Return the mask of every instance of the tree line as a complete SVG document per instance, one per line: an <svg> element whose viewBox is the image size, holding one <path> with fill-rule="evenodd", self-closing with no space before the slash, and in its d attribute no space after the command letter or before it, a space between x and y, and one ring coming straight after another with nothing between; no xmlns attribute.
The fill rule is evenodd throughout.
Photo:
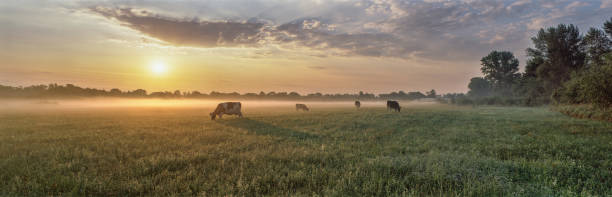
<svg viewBox="0 0 612 197"><path fill-rule="evenodd" d="M524 72L519 72L519 62L512 52L504 51L493 51L481 59L481 71L484 77L473 77L468 84L469 92L466 94L450 94L444 96L453 102L461 104L513 104L529 106L547 104L587 104L606 109L612 106L612 17L604 23L602 28L591 27L585 35L581 34L577 26L573 25L560 24L555 27L541 28L535 36L531 38L534 47L526 49L527 60Z"/></svg>
<svg viewBox="0 0 612 197"><path fill-rule="evenodd" d="M115 88L109 90L90 88L84 88L71 84L60 85L56 84L50 84L48 85L35 85L24 87L15 87L0 85L0 98L74 98L97 97L141 98L163 98L167 99L182 98L205 99L256 99L291 100L413 100L425 98L438 98L436 91L432 89L424 94L418 91L410 92L399 91L395 92L378 94L368 93L361 91L355 94L332 94L312 93L303 95L296 92L272 92L247 93L241 94L236 92L226 93L214 91L207 94L197 91L182 91L178 90L172 91L162 91L149 93L143 89L138 89L129 91L125 91Z"/></svg>

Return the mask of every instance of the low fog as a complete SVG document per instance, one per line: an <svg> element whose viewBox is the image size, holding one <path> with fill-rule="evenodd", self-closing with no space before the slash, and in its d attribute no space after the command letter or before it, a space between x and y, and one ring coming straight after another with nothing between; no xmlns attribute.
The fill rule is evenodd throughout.
<svg viewBox="0 0 612 197"><path fill-rule="evenodd" d="M100 109L145 108L180 108L203 109L213 109L218 103L232 101L237 101L242 103L242 109L247 110L251 108L264 108L285 109L294 110L296 102L305 104L315 111L324 108L354 108L354 101L285 101L263 100L248 100L244 101L236 100L215 100L193 99L128 99L106 98L94 98L92 99L26 99L20 100L16 99L8 100L0 100L0 110L5 111L30 111L51 110L74 109ZM385 107L385 101L361 101L361 108L378 107ZM402 106L430 104L434 102L414 101L400 101Z"/></svg>

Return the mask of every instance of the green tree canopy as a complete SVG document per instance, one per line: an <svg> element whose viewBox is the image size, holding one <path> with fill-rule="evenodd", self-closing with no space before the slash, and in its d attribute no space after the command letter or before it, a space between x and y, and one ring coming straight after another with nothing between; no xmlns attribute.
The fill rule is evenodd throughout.
<svg viewBox="0 0 612 197"><path fill-rule="evenodd" d="M612 17L604 23L604 29L605 31L608 35L609 36L612 38Z"/></svg>
<svg viewBox="0 0 612 197"><path fill-rule="evenodd" d="M543 82L547 89L551 90L560 87L562 83L568 80L572 71L576 71L580 69L584 66L585 54L583 53L581 44L582 38L577 27L573 25L560 24L556 27L552 27L545 29L540 29L536 37L531 38L536 48L528 49L528 56L533 60L540 60L537 58L542 58L543 62L538 65L529 65L531 70L536 70L536 74L538 79Z"/></svg>
<svg viewBox="0 0 612 197"><path fill-rule="evenodd" d="M612 47L612 43L606 35L604 31L594 28L590 28L588 32L584 37L583 42L586 51L587 59L587 63L590 65L603 65L603 56L611 51Z"/></svg>
<svg viewBox="0 0 612 197"><path fill-rule="evenodd" d="M509 90L516 79L520 76L518 72L519 61L514 56L511 52L505 51L493 51L481 59L481 71L485 76L484 78L489 81L493 88L497 91Z"/></svg>
<svg viewBox="0 0 612 197"><path fill-rule="evenodd" d="M529 48L526 50L528 58L526 63L524 77L534 78L537 77L537 69L539 65L543 64L545 60L543 55L541 51Z"/></svg>

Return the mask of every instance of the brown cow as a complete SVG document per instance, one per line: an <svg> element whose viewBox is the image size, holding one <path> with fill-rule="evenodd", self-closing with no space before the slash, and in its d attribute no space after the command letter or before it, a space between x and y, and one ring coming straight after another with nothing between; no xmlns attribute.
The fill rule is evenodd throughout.
<svg viewBox="0 0 612 197"><path fill-rule="evenodd" d="M223 114L233 115L237 115L242 118L241 107L241 103L239 102L225 102L223 103L219 103L217 107L214 111L210 113L211 119L211 120L215 120L217 114L221 119Z"/></svg>
<svg viewBox="0 0 612 197"><path fill-rule="evenodd" d="M305 111L309 111L309 108L304 104L296 104L296 111L301 110Z"/></svg>
<svg viewBox="0 0 612 197"><path fill-rule="evenodd" d="M390 110L388 109L394 110L398 112L400 112L401 108L398 102L397 101L393 101L389 100L387 102L387 109Z"/></svg>

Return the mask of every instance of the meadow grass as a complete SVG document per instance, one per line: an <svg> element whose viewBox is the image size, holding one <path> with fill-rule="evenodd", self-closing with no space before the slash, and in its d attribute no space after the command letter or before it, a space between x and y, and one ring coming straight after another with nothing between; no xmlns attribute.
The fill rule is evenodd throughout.
<svg viewBox="0 0 612 197"><path fill-rule="evenodd" d="M198 195L209 196L227 195L248 196L256 195L277 196L298 195L349 196L607 196L612 195L612 123L589 120L573 119L547 108L485 107L476 108L441 105L404 106L401 113L389 112L381 107L368 107L357 110L347 107L317 109L313 106L311 112L296 112L289 107L278 109L271 107L250 108L244 106L245 118L227 117L213 122L208 115L210 108L114 108L0 112L0 195L36 196L45 195Z"/></svg>

